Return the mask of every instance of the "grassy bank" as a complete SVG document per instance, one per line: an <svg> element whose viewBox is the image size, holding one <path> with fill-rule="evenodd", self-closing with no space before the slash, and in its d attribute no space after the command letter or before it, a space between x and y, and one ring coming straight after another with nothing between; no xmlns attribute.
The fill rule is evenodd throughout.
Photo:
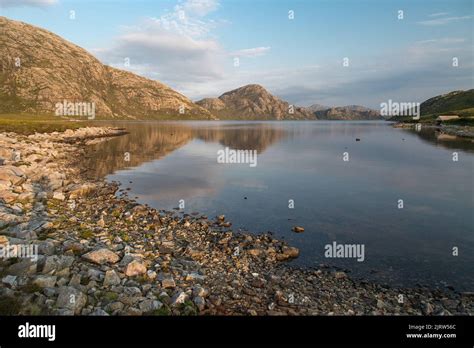
<svg viewBox="0 0 474 348"><path fill-rule="evenodd" d="M71 119L49 115L0 114L0 132L14 132L20 134L27 135L37 133L61 132L70 129L77 129L85 126L90 125L91 121L76 119Z"/></svg>
<svg viewBox="0 0 474 348"><path fill-rule="evenodd" d="M445 124L453 125L474 126L474 108L466 108L468 109L456 110L442 113L426 114L421 115L420 120L413 120L413 116L393 116L388 120L391 121L406 123L417 123L436 124L437 118L440 114L445 115L456 115L461 118L457 120L447 121L442 122Z"/></svg>

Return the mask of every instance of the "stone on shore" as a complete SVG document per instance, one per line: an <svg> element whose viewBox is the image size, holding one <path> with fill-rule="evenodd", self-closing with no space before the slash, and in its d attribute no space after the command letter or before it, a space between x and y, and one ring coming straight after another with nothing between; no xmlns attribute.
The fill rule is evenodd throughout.
<svg viewBox="0 0 474 348"><path fill-rule="evenodd" d="M93 191L96 187L94 184L88 183L84 183L86 184L82 184L74 186L70 191L69 195L69 199L76 199L87 195Z"/></svg>
<svg viewBox="0 0 474 348"><path fill-rule="evenodd" d="M145 265L136 260L131 261L126 267L125 271L125 275L129 277L134 276L145 274L147 271L147 269Z"/></svg>
<svg viewBox="0 0 474 348"><path fill-rule="evenodd" d="M63 201L65 200L65 196L62 192L58 191L57 191L53 193L53 199L54 199L58 200Z"/></svg>
<svg viewBox="0 0 474 348"><path fill-rule="evenodd" d="M304 232L305 229L303 227L299 226L295 226L294 225L293 230L295 233L300 233Z"/></svg>
<svg viewBox="0 0 474 348"><path fill-rule="evenodd" d="M188 295L185 292L181 291L176 292L174 295L171 299L171 306L177 306L184 303L188 299Z"/></svg>
<svg viewBox="0 0 474 348"><path fill-rule="evenodd" d="M16 284L17 280L17 276L10 275L6 275L8 276L3 277L1 282L4 284L9 285L7 286L14 287Z"/></svg>
<svg viewBox="0 0 474 348"><path fill-rule="evenodd" d="M61 255L62 256L55 255L51 255L53 256L48 256L45 261L42 272L43 274L47 274L62 271L62 270L71 266L75 260L75 258L71 256L67 256Z"/></svg>
<svg viewBox="0 0 474 348"><path fill-rule="evenodd" d="M121 282L120 278L116 271L112 270L108 270L105 274L103 285L106 286L108 286L119 285Z"/></svg>
<svg viewBox="0 0 474 348"><path fill-rule="evenodd" d="M175 282L173 278L174 277L166 277L162 281L161 280L162 288L166 289L169 288L175 288L176 286Z"/></svg>
<svg viewBox="0 0 474 348"><path fill-rule="evenodd" d="M282 252L276 255L276 257L278 261L282 261L290 259L297 258L299 255L299 249L295 247L282 246Z"/></svg>
<svg viewBox="0 0 474 348"><path fill-rule="evenodd" d="M59 294L56 303L56 307L63 309L68 309L72 311L76 314L79 314L82 309L87 303L87 297L84 293L73 287L65 286L60 287L58 292Z"/></svg>
<svg viewBox="0 0 474 348"><path fill-rule="evenodd" d="M53 288L55 285L57 280L57 276L39 275L34 279L33 284L41 288Z"/></svg>
<svg viewBox="0 0 474 348"><path fill-rule="evenodd" d="M36 273L37 269L37 263L32 261L29 259L24 259L12 265L7 269L7 274L20 276L29 275Z"/></svg>
<svg viewBox="0 0 474 348"><path fill-rule="evenodd" d="M84 259L90 262L102 265L102 264L109 263L113 264L119 261L120 257L115 253L108 249L104 248L96 250L90 252L83 255L82 256Z"/></svg>

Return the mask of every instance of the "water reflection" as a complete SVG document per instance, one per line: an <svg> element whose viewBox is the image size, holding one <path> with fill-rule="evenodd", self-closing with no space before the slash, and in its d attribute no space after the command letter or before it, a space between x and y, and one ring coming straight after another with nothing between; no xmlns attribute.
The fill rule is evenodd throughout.
<svg viewBox="0 0 474 348"><path fill-rule="evenodd" d="M471 139L460 137L453 135L442 133L439 129L429 128L421 128L420 130L408 129L404 130L412 134L416 134L418 136L423 140L429 143L449 149L455 149L462 150L470 152L474 152L474 141Z"/></svg>
<svg viewBox="0 0 474 348"><path fill-rule="evenodd" d="M86 159L86 166L90 175L96 177L103 177L120 169L136 167L143 163L161 158L183 146L193 139L198 139L211 143L217 143L233 149L244 149L255 150L259 153L263 153L267 147L287 136L287 132L270 124L259 123L235 126L229 124L208 122L205 127L200 128L198 123L189 122L177 123L148 123L114 122L112 126L125 128L130 133L119 138L114 138L107 142L89 147Z"/></svg>

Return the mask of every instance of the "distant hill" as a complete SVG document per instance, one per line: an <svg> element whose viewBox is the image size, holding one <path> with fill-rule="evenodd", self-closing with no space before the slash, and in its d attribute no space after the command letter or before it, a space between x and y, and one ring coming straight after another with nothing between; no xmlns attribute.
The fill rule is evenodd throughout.
<svg viewBox="0 0 474 348"><path fill-rule="evenodd" d="M75 103L85 102L95 104L95 114L103 118L156 119L208 119L213 117L207 110L195 104L191 100L162 83L104 65L85 50L46 30L21 22L0 17L0 113L33 113L52 114L56 111L55 105L64 101Z"/></svg>
<svg viewBox="0 0 474 348"><path fill-rule="evenodd" d="M261 86L256 84L250 84L222 94L219 98L206 98L195 103L203 107L221 119L241 119L276 120L292 120L315 119L315 115L305 108L299 107L290 107L289 103L274 96Z"/></svg>
<svg viewBox="0 0 474 348"><path fill-rule="evenodd" d="M420 104L420 108L421 120L416 122L423 122L432 123L440 115L458 115L463 119L462 122L472 122L472 118L474 117L474 89L464 91L460 90L436 96L428 99ZM390 121L409 122L415 122L412 117L410 116L394 116L389 119Z"/></svg>
<svg viewBox="0 0 474 348"><path fill-rule="evenodd" d="M380 120L385 119L381 116L380 112L372 109L361 106L355 105L350 105L348 106L334 107L326 109L320 110L314 112L317 118L323 120Z"/></svg>
<svg viewBox="0 0 474 348"><path fill-rule="evenodd" d="M452 113L455 111L459 111L474 108L474 88L469 90L463 91L462 90L449 92L449 93L433 97L420 104L421 116L433 114Z"/></svg>

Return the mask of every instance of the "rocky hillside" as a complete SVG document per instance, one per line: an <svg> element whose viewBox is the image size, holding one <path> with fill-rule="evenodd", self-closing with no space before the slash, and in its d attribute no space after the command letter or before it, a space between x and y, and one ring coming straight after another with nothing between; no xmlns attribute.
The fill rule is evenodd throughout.
<svg viewBox="0 0 474 348"><path fill-rule="evenodd" d="M317 111L326 110L331 108L328 106L323 105L319 104L314 104L312 105L306 108L306 109L313 113Z"/></svg>
<svg viewBox="0 0 474 348"><path fill-rule="evenodd" d="M349 105L351 106L334 107L323 110L315 111L315 114L318 119L327 120L379 120L383 119L379 111L378 111L361 106L353 105Z"/></svg>
<svg viewBox="0 0 474 348"><path fill-rule="evenodd" d="M0 113L33 113L54 114L56 103L65 101L75 103L81 102L95 103L95 113L98 117L107 118L151 119L174 118L208 119L213 117L208 111L194 104L191 100L161 83L104 65L85 50L48 31L17 21L10 20L0 16Z"/></svg>
<svg viewBox="0 0 474 348"><path fill-rule="evenodd" d="M451 113L457 111L474 108L474 89L463 91L453 91L449 93L442 95L436 96L425 101L420 105L421 115L425 115L447 113Z"/></svg>
<svg viewBox="0 0 474 348"><path fill-rule="evenodd" d="M221 119L248 119L271 120L290 120L315 119L315 115L304 108L295 106L291 111L290 104L272 95L260 85L252 84L224 93L218 98L208 98L198 101L197 104L205 108Z"/></svg>

